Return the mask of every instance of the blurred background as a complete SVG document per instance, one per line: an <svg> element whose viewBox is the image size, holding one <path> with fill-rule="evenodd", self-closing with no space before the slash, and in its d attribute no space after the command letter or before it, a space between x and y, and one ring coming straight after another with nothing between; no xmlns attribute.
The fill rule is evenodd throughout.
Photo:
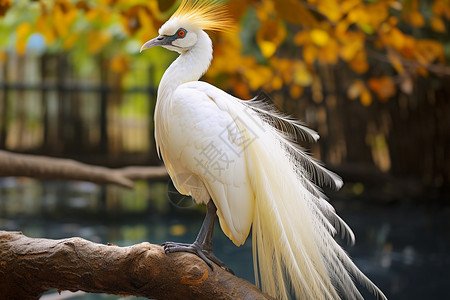
<svg viewBox="0 0 450 300"><path fill-rule="evenodd" d="M303 121L321 135L318 144L301 143L314 156L343 177L346 184L339 192L325 190L337 211L355 231L357 241L355 247L346 247L358 266L392 299L450 299L450 291L446 287L450 278L450 59L450 2L445 0L366 1L358 0L229 0L230 11L237 24L235 32L210 33L214 46L213 64L203 79L241 98L248 99L263 91L269 94L279 109ZM158 35L157 30L179 5L177 0L56 0L52 1L0 0L0 150L76 159L85 163L114 167L133 165L160 165L153 136L153 112L159 80L176 54L164 49L155 49L139 54L140 45ZM81 182L0 177L0 230L19 230L32 237L60 238L79 236L98 242L128 245L145 241L160 243L168 240L192 242L203 220L204 209L193 204L192 199L177 194L171 183L166 181L138 181L133 190ZM242 248L237 248L216 228L215 252L240 276L254 282L250 238ZM120 299L116 296L85 294L76 299Z"/></svg>

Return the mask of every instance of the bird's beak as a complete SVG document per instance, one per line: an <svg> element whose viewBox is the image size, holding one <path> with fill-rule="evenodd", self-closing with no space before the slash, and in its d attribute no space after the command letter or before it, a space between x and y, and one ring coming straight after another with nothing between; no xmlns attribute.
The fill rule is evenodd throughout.
<svg viewBox="0 0 450 300"><path fill-rule="evenodd" d="M140 50L140 52L141 52L147 49L157 46L167 45L167 41L166 36L161 36L161 35L149 41L148 41L144 44L142 46Z"/></svg>

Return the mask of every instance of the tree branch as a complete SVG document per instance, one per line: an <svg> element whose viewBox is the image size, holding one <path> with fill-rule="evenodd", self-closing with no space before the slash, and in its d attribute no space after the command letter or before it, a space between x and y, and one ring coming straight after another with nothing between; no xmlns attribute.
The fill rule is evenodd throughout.
<svg viewBox="0 0 450 300"><path fill-rule="evenodd" d="M72 238L57 240L28 238L19 232L0 231L0 296L5 299L38 299L43 292L52 289L76 291L81 290L88 292L139 296L162 299L273 299L259 291L257 287L245 280L238 278L216 266L211 270L203 261L193 254L185 253L165 254L161 246L143 243L128 247L98 244L79 238Z"/></svg>
<svg viewBox="0 0 450 300"><path fill-rule="evenodd" d="M133 180L142 179L161 179L169 178L164 167L128 167L120 169L111 169L104 167L84 164L73 160L31 155L17 154L4 151L0 151L0 177L11 176L22 176L40 178L52 178L70 180L77 180L88 181L100 184L116 184L124 187L133 188Z"/></svg>

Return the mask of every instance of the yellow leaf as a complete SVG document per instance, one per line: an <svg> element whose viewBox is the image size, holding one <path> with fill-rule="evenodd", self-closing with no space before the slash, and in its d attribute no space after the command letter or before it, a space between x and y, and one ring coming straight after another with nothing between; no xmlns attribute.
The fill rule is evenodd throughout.
<svg viewBox="0 0 450 300"><path fill-rule="evenodd" d="M450 20L450 2L449 4L448 0L435 0L433 1L432 10L433 14L437 17L444 17L448 19L446 20Z"/></svg>
<svg viewBox="0 0 450 300"><path fill-rule="evenodd" d="M364 45L366 37L364 33L360 32L345 32L345 33L337 35L337 37L341 45L339 52L340 57L347 62L352 60L358 52L364 49Z"/></svg>
<svg viewBox="0 0 450 300"><path fill-rule="evenodd" d="M312 29L310 32L312 42L318 46L321 47L327 45L330 38L328 33L324 30L320 29Z"/></svg>
<svg viewBox="0 0 450 300"><path fill-rule="evenodd" d="M381 24L383 24L389 17L388 3L386 2L380 1L377 3L367 5L366 10L366 12L369 17L370 18L366 21L370 26L372 30L375 30L379 28ZM361 20L361 22L365 22L363 21Z"/></svg>
<svg viewBox="0 0 450 300"><path fill-rule="evenodd" d="M323 63L326 63L333 64L337 63L339 55L339 47L335 39L330 39L327 46L325 47L321 47L318 51L318 60Z"/></svg>
<svg viewBox="0 0 450 300"><path fill-rule="evenodd" d="M288 59L284 59L275 57L270 58L270 66L277 71L280 75L282 79L285 84L289 84L292 82L293 72L293 66L295 62Z"/></svg>
<svg viewBox="0 0 450 300"><path fill-rule="evenodd" d="M433 17L432 19L431 17L430 24L431 28L436 32L444 33L446 32L446 28L444 23L442 19L438 17Z"/></svg>
<svg viewBox="0 0 450 300"><path fill-rule="evenodd" d="M266 57L271 57L275 52L277 48L286 37L286 30L283 24L277 20L272 18L270 18L264 21L257 33L257 42L261 50L262 54Z"/></svg>
<svg viewBox="0 0 450 300"><path fill-rule="evenodd" d="M338 36L338 37L346 34L348 29L350 25L350 22L348 20L344 19L345 20L340 21L335 28L335 35Z"/></svg>
<svg viewBox="0 0 450 300"><path fill-rule="evenodd" d="M347 61L347 62L352 60L358 52L362 50L363 46L358 40L354 40L344 45L343 44L340 50L340 56L341 56L343 60Z"/></svg>
<svg viewBox="0 0 450 300"><path fill-rule="evenodd" d="M365 52L361 50L355 56L350 62L350 66L356 73L361 74L362 74L368 71L369 67L369 64L368 64Z"/></svg>
<svg viewBox="0 0 450 300"><path fill-rule="evenodd" d="M350 23L356 23L367 22L367 21L369 18L369 16L363 6L358 6L348 12L347 19Z"/></svg>
<svg viewBox="0 0 450 300"><path fill-rule="evenodd" d="M247 79L252 90L256 90L268 82L273 78L273 74L270 68L258 65L251 68L246 68L244 74Z"/></svg>
<svg viewBox="0 0 450 300"><path fill-rule="evenodd" d="M0 50L0 62L4 63L5 62L7 58L6 51L2 50Z"/></svg>
<svg viewBox="0 0 450 300"><path fill-rule="evenodd" d="M47 44L51 44L55 39L55 34L53 29L48 23L46 14L41 14L37 20L35 26L35 30L43 35L47 43Z"/></svg>
<svg viewBox="0 0 450 300"><path fill-rule="evenodd" d="M388 20L388 21L391 26L397 26L398 22L398 19L394 16L390 16Z"/></svg>
<svg viewBox="0 0 450 300"><path fill-rule="evenodd" d="M277 14L282 19L294 24L302 25L307 26L315 26L317 22L315 17L311 13L300 1L296 0L283 0L281 1L273 1Z"/></svg>
<svg viewBox="0 0 450 300"><path fill-rule="evenodd" d="M242 99L250 99L251 97L248 87L249 86L240 80L233 80L231 83L231 88L232 86L233 90L237 97L241 98Z"/></svg>
<svg viewBox="0 0 450 300"><path fill-rule="evenodd" d="M443 63L444 59L444 50L442 44L434 40L419 40L421 41L416 41L416 45L414 49L415 56L417 60L425 66L437 60Z"/></svg>
<svg viewBox="0 0 450 300"><path fill-rule="evenodd" d="M416 46L416 40L410 36L406 35L397 28L393 27L389 33L380 35L383 44L392 46L395 49L400 52L403 57L413 59L414 57L414 50Z"/></svg>
<svg viewBox="0 0 450 300"><path fill-rule="evenodd" d="M403 33L398 29L396 28L392 28L392 29L389 36L389 43L395 48L399 50L402 49L405 43L405 37Z"/></svg>
<svg viewBox="0 0 450 300"><path fill-rule="evenodd" d="M154 26L152 21L153 17L150 15L148 10L144 9L139 9L137 14L139 22L137 26L135 27L140 26L139 37L140 35L141 39L142 43L143 43L148 40L149 37L155 36L157 35L157 31Z"/></svg>
<svg viewBox="0 0 450 300"><path fill-rule="evenodd" d="M21 23L16 29L16 33L18 37L24 37L28 35L31 31L31 25L28 23Z"/></svg>
<svg viewBox="0 0 450 300"><path fill-rule="evenodd" d="M326 1L320 1L317 8L319 12L328 17L328 19L332 21L332 22L336 22L340 19L342 14L341 13L340 7L337 1L335 0L328 0ZM284 1L279 1L282 2Z"/></svg>
<svg viewBox="0 0 450 300"><path fill-rule="evenodd" d="M142 27L148 27L153 28L153 23L151 22L152 18L151 14L150 16L147 10L143 9L139 9L138 11L138 15L139 23L141 26Z"/></svg>
<svg viewBox="0 0 450 300"><path fill-rule="evenodd" d="M125 73L128 69L128 60L124 55L118 54L110 61L111 70L112 70L117 73Z"/></svg>
<svg viewBox="0 0 450 300"><path fill-rule="evenodd" d="M16 43L16 49L17 53L21 56L25 54L26 50L27 40L25 39L18 39Z"/></svg>
<svg viewBox="0 0 450 300"><path fill-rule="evenodd" d="M53 12L52 16L53 18L54 28L58 36L65 37L69 32L71 24L73 23L77 15L77 9L70 2L63 0L59 0L53 8Z"/></svg>
<svg viewBox="0 0 450 300"><path fill-rule="evenodd" d="M277 48L277 45L274 43L270 41L259 41L259 46L262 53L265 57L271 57L275 52Z"/></svg>
<svg viewBox="0 0 450 300"><path fill-rule="evenodd" d="M384 77L377 78L373 78L369 79L368 84L370 88L374 91L378 98L382 101L387 101L390 97L394 96L396 92L396 88L394 82L392 78L387 76L382 76Z"/></svg>
<svg viewBox="0 0 450 300"><path fill-rule="evenodd" d="M361 94L360 101L362 105L366 106L370 106L372 102L372 97L370 93L367 89L364 89Z"/></svg>
<svg viewBox="0 0 450 300"><path fill-rule="evenodd" d="M85 14L86 19L90 22L94 22L98 17L100 13L98 9L92 9L88 11Z"/></svg>
<svg viewBox="0 0 450 300"><path fill-rule="evenodd" d="M227 5L229 12L234 20L239 20L244 14L247 10L248 6L244 5L243 6L242 0L229 0L226 5Z"/></svg>
<svg viewBox="0 0 450 300"><path fill-rule="evenodd" d="M311 40L311 36L309 32L305 30L303 30L299 32L294 36L294 42L296 45L301 46L307 43Z"/></svg>
<svg viewBox="0 0 450 300"><path fill-rule="evenodd" d="M277 76L273 78L272 83L272 90L280 90L283 86L283 81L281 77L279 76Z"/></svg>
<svg viewBox="0 0 450 300"><path fill-rule="evenodd" d="M293 81L303 87L311 85L313 81L313 77L309 71L306 67L306 65L302 63L298 63L297 67L294 73Z"/></svg>
<svg viewBox="0 0 450 300"><path fill-rule="evenodd" d="M28 37L31 32L31 25L28 23L21 23L16 29L17 40L16 43L16 50L19 55L21 55L25 54L27 42Z"/></svg>
<svg viewBox="0 0 450 300"><path fill-rule="evenodd" d="M307 45L303 47L303 58L305 62L309 64L313 64L317 56L317 51L316 47L310 44Z"/></svg>
<svg viewBox="0 0 450 300"><path fill-rule="evenodd" d="M266 0L262 0L264 1L260 1L259 5L257 5L256 14L259 20L262 22L266 21L273 13L275 9L274 8L274 2L272 1ZM241 3L242 6L242 1L240 1Z"/></svg>
<svg viewBox="0 0 450 300"><path fill-rule="evenodd" d="M290 95L292 99L297 99L302 95L303 91L303 87L297 84L294 84L290 86Z"/></svg>
<svg viewBox="0 0 450 300"><path fill-rule="evenodd" d="M66 38L63 43L63 49L65 50L69 50L75 45L79 38L79 34L75 33L70 33Z"/></svg>
<svg viewBox="0 0 450 300"><path fill-rule="evenodd" d="M423 16L422 15L419 11L410 11L403 16L405 20L406 21L412 25L412 26L417 27L419 28L424 26L425 21Z"/></svg>
<svg viewBox="0 0 450 300"><path fill-rule="evenodd" d="M340 4L340 8L342 13L345 14L352 10L353 9L362 2L360 1L362 0L342 0Z"/></svg>
<svg viewBox="0 0 450 300"><path fill-rule="evenodd" d="M104 31L92 31L88 33L88 52L92 54L94 54L98 52L111 40L111 36L108 32Z"/></svg>

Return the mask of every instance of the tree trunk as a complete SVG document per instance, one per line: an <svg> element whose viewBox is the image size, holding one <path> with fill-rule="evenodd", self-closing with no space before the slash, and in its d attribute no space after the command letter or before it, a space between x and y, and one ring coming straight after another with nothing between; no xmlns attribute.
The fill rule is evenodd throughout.
<svg viewBox="0 0 450 300"><path fill-rule="evenodd" d="M143 297L161 299L271 299L248 281L238 278L215 265L213 271L198 257L189 253L179 253L165 254L162 246L143 243L127 247L97 244L80 238L72 238L57 240L28 238L19 232L0 231L0 293L4 299L38 299L46 291L52 289L76 291L81 290L94 293L104 293L120 295L133 295Z"/></svg>

